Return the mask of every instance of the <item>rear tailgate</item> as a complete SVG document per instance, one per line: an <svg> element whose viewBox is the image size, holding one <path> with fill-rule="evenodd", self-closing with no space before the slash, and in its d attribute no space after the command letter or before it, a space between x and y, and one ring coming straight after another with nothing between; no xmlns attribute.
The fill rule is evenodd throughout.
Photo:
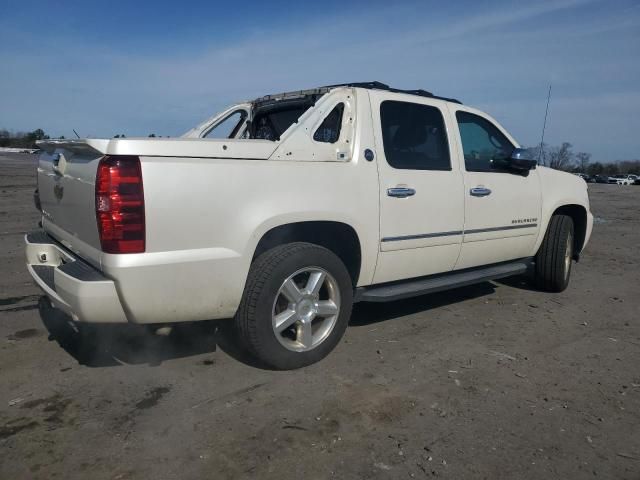
<svg viewBox="0 0 640 480"><path fill-rule="evenodd" d="M43 229L68 248L81 256L96 267L100 266L101 250L95 210L95 182L98 165L108 144L108 140L91 140L72 140L68 141L54 140L38 142L43 151L40 155L37 176L39 194L43 217Z"/></svg>

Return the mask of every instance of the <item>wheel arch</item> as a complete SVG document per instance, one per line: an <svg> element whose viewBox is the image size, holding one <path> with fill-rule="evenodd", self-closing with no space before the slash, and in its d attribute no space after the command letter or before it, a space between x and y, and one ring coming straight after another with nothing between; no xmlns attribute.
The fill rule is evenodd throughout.
<svg viewBox="0 0 640 480"><path fill-rule="evenodd" d="M557 207L553 212L551 216L558 215L567 215L572 219L574 227L574 259L578 260L581 252L584 246L587 232L587 210L583 205L577 204L566 204Z"/></svg>
<svg viewBox="0 0 640 480"><path fill-rule="evenodd" d="M327 248L339 257L345 265L351 277L353 285L357 285L360 276L362 264L362 248L359 237L355 229L348 224L337 221L321 220L323 221L304 221L288 223L273 227L262 235L255 248L252 258L252 262L261 254L272 248L286 243L299 242L307 242Z"/></svg>

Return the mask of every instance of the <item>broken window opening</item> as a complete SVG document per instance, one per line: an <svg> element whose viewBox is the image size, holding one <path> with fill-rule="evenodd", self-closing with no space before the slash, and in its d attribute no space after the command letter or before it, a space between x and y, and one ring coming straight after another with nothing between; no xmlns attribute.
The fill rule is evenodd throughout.
<svg viewBox="0 0 640 480"><path fill-rule="evenodd" d="M340 136L344 107L344 103L338 103L326 117L313 135L313 139L318 142L329 143L333 144L337 142Z"/></svg>

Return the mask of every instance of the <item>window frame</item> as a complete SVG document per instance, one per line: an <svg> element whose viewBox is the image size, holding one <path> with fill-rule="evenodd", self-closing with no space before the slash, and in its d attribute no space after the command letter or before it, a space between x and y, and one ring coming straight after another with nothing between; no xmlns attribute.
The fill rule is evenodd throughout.
<svg viewBox="0 0 640 480"><path fill-rule="evenodd" d="M213 122L201 131L199 138L204 139L208 139L208 135L214 130L225 122L235 114L239 113L241 117L239 121L231 132L229 137L221 138L210 138L210 140L220 140L241 138L243 132L246 127L246 122L249 118L249 112L244 108L238 108L228 113L218 120Z"/></svg>
<svg viewBox="0 0 640 480"><path fill-rule="evenodd" d="M453 171L453 164L451 143L446 116L447 112L439 106L425 103L393 98L385 98L379 102L378 112L379 120L380 136L386 164L392 169L400 171L426 172ZM389 162L387 151L385 147L382 111L382 108L385 103L400 103L435 109L440 114L445 142L448 155L448 168L422 168L418 169L412 168L400 168Z"/></svg>
<svg viewBox="0 0 640 480"><path fill-rule="evenodd" d="M460 124L458 120L458 114L462 113L482 119L497 130L504 137L514 150L519 147L518 143L502 128L497 123L495 120L476 111L472 111L464 109L456 109L453 113L453 118L458 132L460 153L460 157L462 166L466 172L483 173L501 173L512 174L515 172L507 168L475 169L469 169L464 155L464 146L462 138L462 134L460 128Z"/></svg>

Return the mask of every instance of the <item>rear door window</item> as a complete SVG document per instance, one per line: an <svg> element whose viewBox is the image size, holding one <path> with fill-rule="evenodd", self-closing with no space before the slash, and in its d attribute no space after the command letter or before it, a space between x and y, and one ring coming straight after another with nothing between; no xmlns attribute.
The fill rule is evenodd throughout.
<svg viewBox="0 0 640 480"><path fill-rule="evenodd" d="M442 113L437 107L401 101L383 101L380 108L382 135L386 160L391 167L398 169L427 170L451 170L449 147Z"/></svg>

